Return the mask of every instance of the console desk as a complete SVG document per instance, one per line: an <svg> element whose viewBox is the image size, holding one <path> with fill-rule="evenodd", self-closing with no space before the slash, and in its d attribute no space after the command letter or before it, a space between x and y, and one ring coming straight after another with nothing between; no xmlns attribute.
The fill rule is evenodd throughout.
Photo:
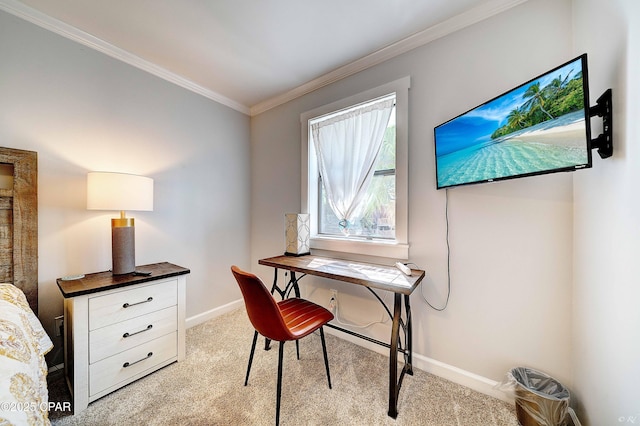
<svg viewBox="0 0 640 426"><path fill-rule="evenodd" d="M351 261L311 255L297 257L291 256L278 256L259 260L259 264L276 268L271 293L277 292L284 299L293 291L296 297L300 296L298 281L306 275L313 275L345 282L366 287L383 306L389 316L393 319L391 331L390 343L385 343L340 327L330 323L327 326L385 347L389 348L389 400L388 415L395 419L398 413L397 402L404 375L412 375L412 330L410 296L424 278L426 271L413 269L410 277L406 275L393 266ZM393 314L374 290L390 291L394 293L394 303ZM289 270L290 279L283 288L278 285L278 269ZM404 355L404 366L398 377L398 351ZM404 339L400 339L400 330L402 330ZM296 273L304 274L297 278ZM404 298L404 316L402 311Z"/></svg>

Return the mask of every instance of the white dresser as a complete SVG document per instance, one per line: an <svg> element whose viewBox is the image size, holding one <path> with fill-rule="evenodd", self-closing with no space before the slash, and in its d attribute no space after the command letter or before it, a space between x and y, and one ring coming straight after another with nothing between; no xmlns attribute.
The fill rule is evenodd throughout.
<svg viewBox="0 0 640 426"><path fill-rule="evenodd" d="M74 414L81 412L91 402L173 362L182 360L185 356L185 294L187 269L166 262L136 267L136 271L151 274L114 276L109 272L90 274L80 279L66 281L58 278L57 283L65 298L64 311L65 374L72 394Z"/></svg>

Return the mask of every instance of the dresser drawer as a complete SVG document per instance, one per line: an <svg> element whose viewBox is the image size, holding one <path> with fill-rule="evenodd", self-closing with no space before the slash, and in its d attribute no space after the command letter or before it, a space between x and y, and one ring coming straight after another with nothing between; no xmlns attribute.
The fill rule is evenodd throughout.
<svg viewBox="0 0 640 426"><path fill-rule="evenodd" d="M168 334L177 330L177 306L173 306L168 308L97 329L91 332L89 336L89 362L94 363L110 356L132 348L138 345Z"/></svg>
<svg viewBox="0 0 640 426"><path fill-rule="evenodd" d="M153 371L157 365L173 358L177 359L177 332L174 332L156 339L92 364L89 367L89 397L90 397L111 387L119 384L124 385L127 380L138 374Z"/></svg>
<svg viewBox="0 0 640 426"><path fill-rule="evenodd" d="M95 330L102 327L143 315L172 306L177 305L177 280L167 280L169 281L160 282L115 292L107 295L92 297L89 300L89 330Z"/></svg>

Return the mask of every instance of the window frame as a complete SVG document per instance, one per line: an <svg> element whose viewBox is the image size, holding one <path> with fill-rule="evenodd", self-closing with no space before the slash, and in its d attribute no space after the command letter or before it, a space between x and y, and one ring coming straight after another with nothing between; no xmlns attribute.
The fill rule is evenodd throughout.
<svg viewBox="0 0 640 426"><path fill-rule="evenodd" d="M301 114L301 213L310 213L310 245L312 249L360 254L400 259L408 259L409 244L408 239L408 94L410 86L410 77L408 76L391 82L314 109ZM319 176L315 151L310 145L309 120L389 94L396 93L396 240L386 240L378 239L368 240L318 234L318 220L316 212L318 211L318 191Z"/></svg>

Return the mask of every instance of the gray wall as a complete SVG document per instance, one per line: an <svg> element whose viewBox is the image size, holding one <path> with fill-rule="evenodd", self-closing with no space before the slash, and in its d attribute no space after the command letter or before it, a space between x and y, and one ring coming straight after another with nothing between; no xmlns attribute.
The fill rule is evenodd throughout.
<svg viewBox="0 0 640 426"><path fill-rule="evenodd" d="M55 282L56 277L107 270L111 267L110 217L117 217L118 212L86 211L86 172L94 170L118 171L151 176L155 182L155 207L153 212L129 212L136 220L136 259L138 264L168 261L191 269L187 287L187 318L239 299L239 293L228 269L230 264L249 262L249 117L163 80L0 11L0 146L37 151L39 158L39 300L40 318L49 334L53 335L53 317L62 314L63 300ZM56 338L57 349L50 356L61 363L61 340Z"/></svg>
<svg viewBox="0 0 640 426"><path fill-rule="evenodd" d="M640 377L640 295L638 254L640 250L640 200L638 186L640 179L640 153L638 149L640 137L640 3L632 0L616 0L605 2L594 0L574 0L574 18L576 51L589 53L591 96L592 104L608 88L612 88L614 105L614 156L603 161L596 156L593 169L575 176L574 217L575 253L573 331L574 398L582 424L599 425L640 424L640 399L638 388ZM599 126L602 120L594 118L593 123Z"/></svg>
<svg viewBox="0 0 640 426"><path fill-rule="evenodd" d="M252 268L267 280L273 272L256 264L259 258L283 253L283 214L300 210L300 113L408 75L411 79L409 123L409 218L410 260L429 272L422 291L435 306L443 304L446 294L445 192L435 190L433 127L541 73L572 58L571 1L531 0L513 9L254 117L251 123L252 166ZM419 292L413 293L414 346L419 366L468 384L464 376L477 375L500 382L511 367L523 365L540 369L571 385L571 298L573 253L572 216L572 174L558 174L449 190L452 295L449 307L442 313L428 308ZM306 295L323 304L329 303L328 286L339 287L341 313L353 322L366 323L378 319L382 314L367 292L306 277ZM365 333L388 340L389 325L371 327ZM393 259L376 259L392 265Z"/></svg>

